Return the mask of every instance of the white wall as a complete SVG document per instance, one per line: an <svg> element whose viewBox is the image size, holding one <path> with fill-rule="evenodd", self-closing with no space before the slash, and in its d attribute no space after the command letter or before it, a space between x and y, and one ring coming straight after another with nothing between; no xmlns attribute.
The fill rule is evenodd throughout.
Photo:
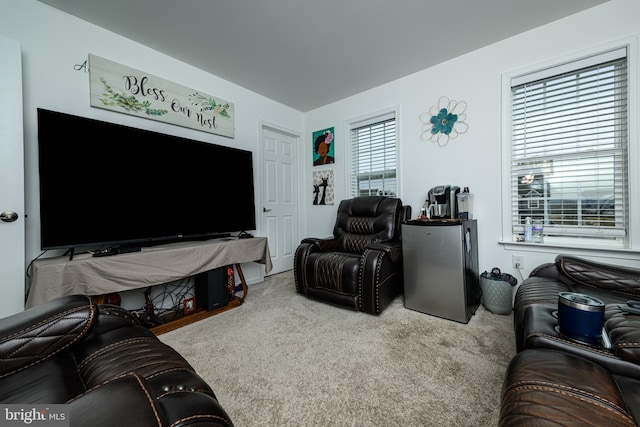
<svg viewBox="0 0 640 427"><path fill-rule="evenodd" d="M318 129L335 126L336 138L336 200L348 197L346 189L347 151L345 121L390 107L400 106L399 135L401 173L400 196L405 204L411 205L415 216L431 187L441 184L469 186L474 196L474 217L478 219L479 232L480 268L482 272L496 266L519 277L518 273L510 267L513 253L525 256L525 268L522 274L526 277L531 269L543 262L551 261L560 252L576 254L624 265L639 265L637 254L620 253L610 254L553 248L530 250L521 246L516 251L506 249L498 243L502 238L501 199L501 79L503 73L564 57L627 37L640 34L640 3L636 0L613 0L603 5L536 29L357 95L307 113L307 135ZM469 131L443 147L420 140L421 126L418 116L437 103L441 96L468 102L467 115ZM329 207L307 206L306 235L323 236L331 233L337 206ZM416 51L415 55L422 55L435 46L446 49L446 35L440 40L425 40L425 52ZM312 167L307 160L304 181L308 190L312 188ZM305 159L312 159L311 143L305 146ZM638 169L638 158L634 157L631 169ZM631 123L638 123L637 109Z"/></svg>
<svg viewBox="0 0 640 427"><path fill-rule="evenodd" d="M304 132L304 114L162 54L84 21L78 19L34 0L0 0L0 34L20 42L22 49L23 67L26 209L26 258L27 264L40 253L37 150L37 128L36 109L40 107L63 112L238 148L254 151L254 172L257 189L260 176L259 154L259 125L261 121L300 133ZM90 52L119 63L210 94L234 102L236 137L232 139L132 116L90 107L89 102L89 76L87 72L74 70L74 65L83 63ZM253 263L243 269L249 283L262 279L263 267ZM84 181L90 181L91 177L78 177L78 182L69 185L79 185ZM258 208L260 203L259 194L256 203Z"/></svg>
<svg viewBox="0 0 640 427"><path fill-rule="evenodd" d="M20 42L23 53L23 72L27 230L26 255L27 263L39 254L39 235L36 108L41 107L205 141L258 151L259 122L263 121L305 135L301 152L301 185L305 198L300 220L301 236L330 236L337 206L311 206L312 156L311 132L334 125L336 133L336 163L330 167L336 174L336 201L346 197L346 122L368 114L398 107L400 112L398 123L401 167L400 197L417 212L430 188L441 183L468 186L475 195L474 213L479 222L480 269L485 270L496 266L517 275L510 267L512 253L525 254L525 277L535 265L551 260L559 250L507 250L498 243L501 239L501 78L503 73L570 55L623 38L640 34L640 3L636 0L613 0L603 5L528 32L371 90L304 114L76 18L33 0L0 0L0 34ZM111 60L234 102L236 111L236 139L231 139L89 107L88 73L74 70L74 65L82 63L90 52ZM429 109L443 95L468 102L467 119L470 130L444 147L420 140L421 126L419 114ZM638 265L638 259L631 255L614 254L610 261L627 265ZM425 40L424 46L446 48L446 33L441 40ZM248 280L261 272L257 266L254 272L245 271ZM592 257L612 255L583 252ZM638 169L638 158L634 157L632 168ZM637 111L632 123L638 122Z"/></svg>

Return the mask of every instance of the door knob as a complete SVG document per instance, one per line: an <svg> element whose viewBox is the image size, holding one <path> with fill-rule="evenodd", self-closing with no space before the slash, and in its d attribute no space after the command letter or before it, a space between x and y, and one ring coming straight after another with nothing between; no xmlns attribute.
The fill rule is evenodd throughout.
<svg viewBox="0 0 640 427"><path fill-rule="evenodd" d="M17 220L19 215L15 212L11 211L5 211L1 213L0 214L0 220L4 222L13 222Z"/></svg>
<svg viewBox="0 0 640 427"><path fill-rule="evenodd" d="M264 213L272 211L272 209L268 209L264 207L263 206L263 211Z"/></svg>

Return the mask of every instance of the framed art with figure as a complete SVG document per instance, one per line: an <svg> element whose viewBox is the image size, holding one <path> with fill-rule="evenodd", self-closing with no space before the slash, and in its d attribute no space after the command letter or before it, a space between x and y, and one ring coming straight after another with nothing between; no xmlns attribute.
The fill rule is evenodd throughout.
<svg viewBox="0 0 640 427"><path fill-rule="evenodd" d="M317 171L313 171L313 191L312 195L313 199L313 205L334 205L334 170L319 170Z"/></svg>
<svg viewBox="0 0 640 427"><path fill-rule="evenodd" d="M335 143L334 134L334 128L332 127L316 131L312 133L313 153L313 165L317 166L335 163L335 152L334 147Z"/></svg>

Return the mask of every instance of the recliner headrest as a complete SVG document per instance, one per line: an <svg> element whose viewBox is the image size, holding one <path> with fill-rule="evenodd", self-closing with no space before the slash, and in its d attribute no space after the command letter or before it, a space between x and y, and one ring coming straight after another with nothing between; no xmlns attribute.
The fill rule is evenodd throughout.
<svg viewBox="0 0 640 427"><path fill-rule="evenodd" d="M338 210L336 222L334 229L334 235L341 243L343 250L352 251L361 251L369 243L377 243L395 239L399 233L398 220L402 211L402 204L400 199L381 196L365 196L341 201Z"/></svg>

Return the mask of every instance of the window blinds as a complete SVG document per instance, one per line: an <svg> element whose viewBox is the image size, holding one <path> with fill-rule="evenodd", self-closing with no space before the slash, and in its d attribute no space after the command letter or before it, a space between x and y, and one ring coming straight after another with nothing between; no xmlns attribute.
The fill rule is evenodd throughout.
<svg viewBox="0 0 640 427"><path fill-rule="evenodd" d="M546 76L524 82L522 77L512 81L512 156L511 173L512 204L511 208L513 234L521 234L526 217L543 221L545 235L569 237L597 237L609 239L624 239L628 227L627 96L627 70L626 49L618 50L590 58L591 65L582 60L572 68L566 64L556 70L545 70ZM542 77L538 72L531 77Z"/></svg>
<svg viewBox="0 0 640 427"><path fill-rule="evenodd" d="M382 195L396 197L397 191L396 164L396 126L395 115L386 115L352 125L351 130L351 160L352 164L351 181L351 196Z"/></svg>

